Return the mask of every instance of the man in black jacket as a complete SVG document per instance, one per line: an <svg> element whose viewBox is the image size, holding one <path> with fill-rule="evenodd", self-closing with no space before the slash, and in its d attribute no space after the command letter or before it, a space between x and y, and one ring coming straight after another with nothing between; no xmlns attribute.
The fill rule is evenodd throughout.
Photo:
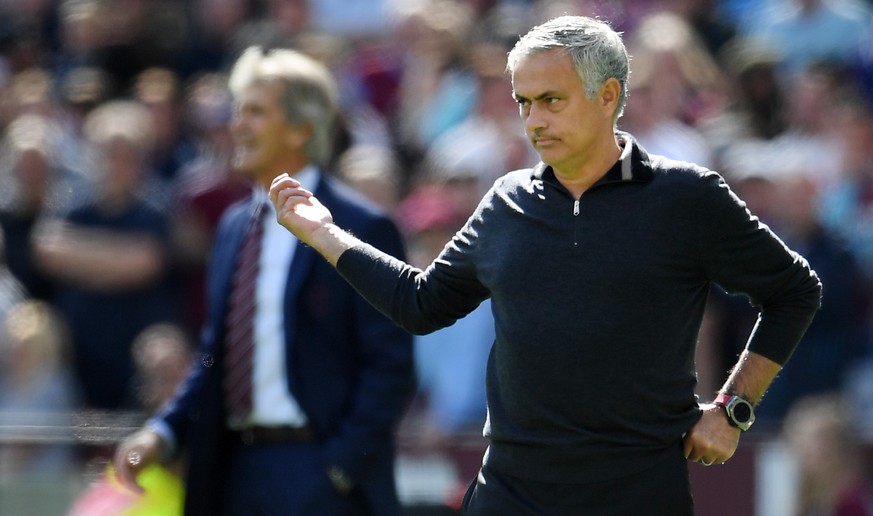
<svg viewBox="0 0 873 516"><path fill-rule="evenodd" d="M818 308L822 285L805 260L789 249L745 207L717 174L695 165L648 155L630 135L616 130L627 96L628 56L619 35L603 22L583 17L562 17L536 27L520 39L507 58L514 94L527 135L543 161L536 167L509 173L496 182L467 223L426 270L418 270L341 231L318 199L288 176L277 176L270 190L280 223L318 250L367 299L404 328L421 334L448 325L490 297L497 333L487 370L488 416L484 429L491 442L478 478L471 485L464 503L467 514L636 514L681 516L694 513L686 460L721 464L734 454L740 435L754 421L754 407L792 352ZM695 397L695 345L709 289L715 282L731 292L746 294L761 310L757 327L727 381L711 403L699 405Z"/></svg>

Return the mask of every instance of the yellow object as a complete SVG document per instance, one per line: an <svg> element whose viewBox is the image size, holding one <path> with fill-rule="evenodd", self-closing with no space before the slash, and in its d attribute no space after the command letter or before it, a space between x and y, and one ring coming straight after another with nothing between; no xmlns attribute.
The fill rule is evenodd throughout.
<svg viewBox="0 0 873 516"><path fill-rule="evenodd" d="M77 499L66 516L181 516L183 512L184 488L182 480L174 473L160 465L150 465L138 474L137 481L144 490L142 494L133 491L119 482L111 465L109 465L103 477L91 484Z"/></svg>
<svg viewBox="0 0 873 516"><path fill-rule="evenodd" d="M125 516L177 516L183 514L184 486L182 480L175 474L160 465L153 464L141 471L137 477L137 481L145 490L144 494L140 496L134 505L122 513ZM114 472L112 472L112 478L114 478Z"/></svg>

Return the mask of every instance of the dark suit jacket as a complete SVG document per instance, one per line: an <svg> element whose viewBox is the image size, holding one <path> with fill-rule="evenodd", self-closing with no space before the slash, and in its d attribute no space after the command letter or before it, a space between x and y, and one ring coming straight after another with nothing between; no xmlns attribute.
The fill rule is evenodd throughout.
<svg viewBox="0 0 873 516"><path fill-rule="evenodd" d="M386 515L399 513L393 474L393 431L402 415L414 387L411 338L362 299L313 248L299 243L292 263L285 295L286 353L289 376L288 388L306 413L323 449L325 463L341 467L356 483L372 514ZM187 450L191 459L187 477L186 514L219 515L229 441L221 389L227 304L235 260L253 208L250 199L229 208L219 226L208 279L208 318L201 339L198 361L174 400L159 416L173 429L181 450ZM355 192L323 175L315 192L320 201L331 210L337 224L361 238L400 258L403 254L402 240L392 220L367 205Z"/></svg>

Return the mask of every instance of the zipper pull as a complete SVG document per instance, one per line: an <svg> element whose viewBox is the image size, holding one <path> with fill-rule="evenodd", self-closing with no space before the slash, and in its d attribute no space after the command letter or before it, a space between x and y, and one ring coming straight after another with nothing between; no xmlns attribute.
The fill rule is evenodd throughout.
<svg viewBox="0 0 873 516"><path fill-rule="evenodd" d="M574 216L578 216L580 212L580 201L581 200L577 199L574 201L573 214Z"/></svg>

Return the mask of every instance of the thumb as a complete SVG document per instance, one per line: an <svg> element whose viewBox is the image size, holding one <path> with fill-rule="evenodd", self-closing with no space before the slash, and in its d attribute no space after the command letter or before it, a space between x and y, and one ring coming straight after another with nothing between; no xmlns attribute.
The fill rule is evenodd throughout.
<svg viewBox="0 0 873 516"><path fill-rule="evenodd" d="M113 462L116 480L123 486L139 494L144 492L143 488L138 483L136 479L137 475L142 468L141 462L136 462L143 460L137 456L138 452L132 451L120 451Z"/></svg>
<svg viewBox="0 0 873 516"><path fill-rule="evenodd" d="M683 455L687 460L690 455L693 447L692 440L690 435L691 431L683 434Z"/></svg>

